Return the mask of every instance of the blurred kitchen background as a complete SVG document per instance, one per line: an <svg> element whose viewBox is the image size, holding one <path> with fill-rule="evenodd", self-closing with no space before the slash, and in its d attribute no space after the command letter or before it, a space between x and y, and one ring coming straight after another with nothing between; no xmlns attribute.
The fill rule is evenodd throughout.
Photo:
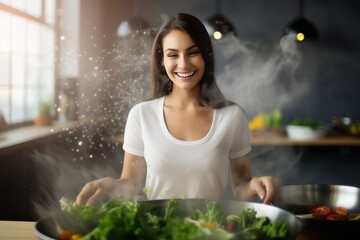
<svg viewBox="0 0 360 240"><path fill-rule="evenodd" d="M359 132L349 133L346 124L360 122L360 2L356 0L189 0L180 1L168 0L0 0L0 191L0 219L34 220L58 208L58 200L64 196L73 199L86 181L106 176L118 177L121 173L122 159L122 134L128 111L135 104L146 99L149 88L149 62L152 41L157 30L168 17L180 12L194 14L205 23L211 35L219 29L223 36L219 39L213 38L217 75L219 85L228 98L241 105L247 113L250 123L254 118L276 112L281 114L281 120L274 128L262 123L253 128L252 135L253 175L269 174L278 177L282 184L307 183L321 183L360 186L360 141ZM308 141L293 141L287 137L285 129L295 119L310 119L324 125L327 130L326 136ZM304 39L297 40L294 32L289 30L294 22L301 19L310 26L310 35L306 34ZM221 16L216 22L222 25L217 29L210 19ZM225 197L231 198L231 193L227 192Z"/></svg>

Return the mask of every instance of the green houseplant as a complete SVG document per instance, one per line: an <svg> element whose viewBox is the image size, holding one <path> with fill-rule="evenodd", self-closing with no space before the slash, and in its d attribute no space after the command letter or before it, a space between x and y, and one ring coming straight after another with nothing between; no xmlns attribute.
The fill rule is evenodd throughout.
<svg viewBox="0 0 360 240"><path fill-rule="evenodd" d="M38 114L35 118L34 121L36 125L50 125L52 122L52 105L48 102L40 102L38 110L39 110Z"/></svg>

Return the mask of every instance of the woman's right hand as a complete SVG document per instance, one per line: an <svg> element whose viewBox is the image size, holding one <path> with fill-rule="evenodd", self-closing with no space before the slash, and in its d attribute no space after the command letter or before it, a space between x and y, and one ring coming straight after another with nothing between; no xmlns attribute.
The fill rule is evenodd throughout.
<svg viewBox="0 0 360 240"><path fill-rule="evenodd" d="M107 197L120 196L124 199L129 200L133 200L135 196L138 196L143 186L144 179L146 170L146 165L144 157L138 156L125 152L124 161L122 172L120 179L116 179L109 177L104 178L93 181L86 184L78 195L76 201L76 203L83 205L94 205L98 201Z"/></svg>
<svg viewBox="0 0 360 240"><path fill-rule="evenodd" d="M132 199L134 194L134 188L131 183L127 181L123 181L119 179L115 179L110 177L99 179L88 183L84 186L78 195L76 199L76 203L83 205L93 205L100 200L106 197L110 197L118 195L126 199Z"/></svg>

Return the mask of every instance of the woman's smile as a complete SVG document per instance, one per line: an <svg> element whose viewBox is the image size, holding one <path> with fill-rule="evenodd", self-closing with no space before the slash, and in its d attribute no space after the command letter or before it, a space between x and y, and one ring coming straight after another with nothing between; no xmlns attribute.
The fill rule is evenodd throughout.
<svg viewBox="0 0 360 240"><path fill-rule="evenodd" d="M190 72L175 72L175 74L181 78L189 78L195 75L196 71L192 71Z"/></svg>

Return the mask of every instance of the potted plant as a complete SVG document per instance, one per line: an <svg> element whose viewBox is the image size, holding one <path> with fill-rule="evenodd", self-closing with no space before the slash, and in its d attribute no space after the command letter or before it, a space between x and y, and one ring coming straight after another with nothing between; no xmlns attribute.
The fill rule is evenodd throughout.
<svg viewBox="0 0 360 240"><path fill-rule="evenodd" d="M50 103L46 102L41 102L39 105L39 114L35 117L34 121L36 125L50 125L52 122L52 116L51 114L52 106Z"/></svg>

